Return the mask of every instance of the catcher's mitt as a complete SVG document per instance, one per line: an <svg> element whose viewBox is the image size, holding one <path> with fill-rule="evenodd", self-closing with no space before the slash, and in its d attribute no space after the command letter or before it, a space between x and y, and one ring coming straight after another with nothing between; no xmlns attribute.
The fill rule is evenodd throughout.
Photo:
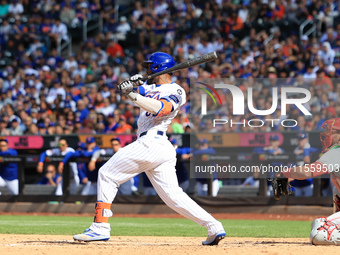
<svg viewBox="0 0 340 255"><path fill-rule="evenodd" d="M277 200L279 200L282 195L288 196L291 193L289 188L291 187L291 186L288 181L288 178L284 177L282 174L278 177L276 177L272 179L269 179L272 185L274 197Z"/></svg>

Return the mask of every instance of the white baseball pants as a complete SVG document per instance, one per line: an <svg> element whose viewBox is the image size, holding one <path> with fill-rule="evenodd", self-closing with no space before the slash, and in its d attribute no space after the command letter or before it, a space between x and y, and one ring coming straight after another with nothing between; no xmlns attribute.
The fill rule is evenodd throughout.
<svg viewBox="0 0 340 255"><path fill-rule="evenodd" d="M6 186L8 190L9 190L12 195L18 195L19 193L19 183L18 179L12 180L6 180L1 177L0 178L0 187L4 187Z"/></svg>
<svg viewBox="0 0 340 255"><path fill-rule="evenodd" d="M223 230L222 224L215 219L195 202L179 187L177 179L175 166L176 164L176 153L174 148L165 136L159 136L149 133L125 147L121 149L107 162L100 168L98 178L98 191L97 200L101 200L105 203L112 203L117 193L117 189L119 185L139 174L145 172L161 199L171 208L180 214L189 219L208 229L208 234L211 235ZM92 223L90 228L97 233L106 235L110 235L110 223Z"/></svg>

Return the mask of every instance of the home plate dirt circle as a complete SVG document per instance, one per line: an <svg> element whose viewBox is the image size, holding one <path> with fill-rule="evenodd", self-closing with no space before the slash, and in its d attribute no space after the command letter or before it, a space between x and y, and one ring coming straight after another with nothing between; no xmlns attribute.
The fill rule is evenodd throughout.
<svg viewBox="0 0 340 255"><path fill-rule="evenodd" d="M205 238L193 237L171 237L135 236L131 237L125 236L120 237L112 236L110 240L105 242L82 242L74 241L71 236L49 235L16 235L0 234L0 250L1 255L11 255L15 254L36 255L40 254L53 255L73 254L77 255L110 254L146 255L173 254L205 254L223 254L242 255L249 254L253 255L260 254L292 254L296 255L315 254L339 254L339 247L335 246L312 246L307 238L243 238L227 237L217 246L202 246L201 243Z"/></svg>

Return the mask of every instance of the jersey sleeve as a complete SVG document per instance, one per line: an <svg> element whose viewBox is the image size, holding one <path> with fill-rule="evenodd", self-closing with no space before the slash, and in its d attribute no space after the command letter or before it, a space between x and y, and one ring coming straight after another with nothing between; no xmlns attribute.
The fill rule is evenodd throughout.
<svg viewBox="0 0 340 255"><path fill-rule="evenodd" d="M322 155L317 161L323 164L324 165L326 165L330 173L331 172L338 172L338 171L340 167L339 157L340 155L340 149L332 149Z"/></svg>
<svg viewBox="0 0 340 255"><path fill-rule="evenodd" d="M164 96L160 99L164 99L169 102L173 105L173 109L176 110L186 102L186 94L184 90L184 89L179 86L175 86L173 90L169 92L169 95Z"/></svg>

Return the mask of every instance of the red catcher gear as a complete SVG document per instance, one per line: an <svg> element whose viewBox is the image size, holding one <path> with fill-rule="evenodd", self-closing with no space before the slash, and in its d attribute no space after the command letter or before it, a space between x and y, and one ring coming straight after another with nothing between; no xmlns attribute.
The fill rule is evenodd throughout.
<svg viewBox="0 0 340 255"><path fill-rule="evenodd" d="M321 128L325 129L325 132L322 132L320 135L320 139L323 146L323 151L324 151L334 144L333 143L331 135L332 135L334 131L332 130L339 130L340 132L340 118L336 118L338 119L330 119L326 121L322 124Z"/></svg>

